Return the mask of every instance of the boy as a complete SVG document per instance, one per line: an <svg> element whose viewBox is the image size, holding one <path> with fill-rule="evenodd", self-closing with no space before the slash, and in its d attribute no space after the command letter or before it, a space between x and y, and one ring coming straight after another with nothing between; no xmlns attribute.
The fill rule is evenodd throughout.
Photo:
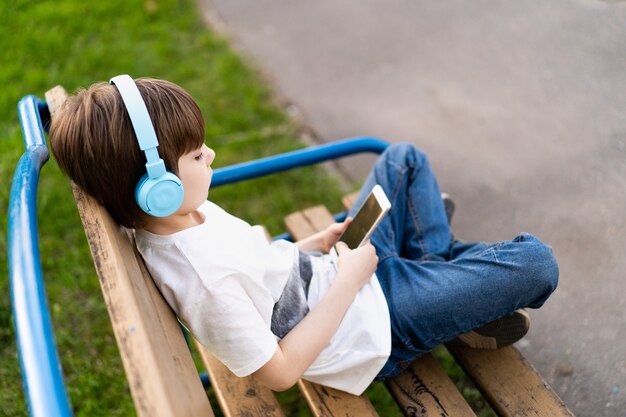
<svg viewBox="0 0 626 417"><path fill-rule="evenodd" d="M109 84L97 84L72 96L50 126L51 149L62 170L103 205L120 225L135 229L136 244L160 292L194 336L238 376L253 374L274 391L290 388L300 377L358 395L375 379L384 379L398 374L416 357L449 340L474 347L495 348L515 342L527 332L529 321L521 307L540 307L557 285L558 267L550 249L528 233L511 240L493 245L460 243L452 239L436 180L424 155L410 145L393 145L382 154L367 180L354 207L358 207L375 183L381 185L392 202L392 209L367 244L352 250L337 242L338 262L336 270L329 255L313 256L311 252L328 252L351 220L334 225L296 244L284 241L267 242L261 229L241 221L207 200L215 152L204 144L204 123L198 106L183 89L166 81L118 76ZM167 190L145 200L141 190L164 165L169 171L155 176L167 176ZM170 208L169 198L180 199Z"/></svg>

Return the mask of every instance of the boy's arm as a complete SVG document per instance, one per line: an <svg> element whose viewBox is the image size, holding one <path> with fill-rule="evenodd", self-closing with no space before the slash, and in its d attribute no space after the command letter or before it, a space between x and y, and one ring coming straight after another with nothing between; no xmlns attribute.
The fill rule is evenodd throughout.
<svg viewBox="0 0 626 417"><path fill-rule="evenodd" d="M330 289L315 308L281 340L272 358L258 370L254 374L263 384L276 391L283 391L294 385L328 343L337 330L345 313L359 290L371 277L375 271L377 262L375 250L371 244L366 244L355 250L349 250L345 244L341 243L337 245L339 260L338 273Z"/></svg>

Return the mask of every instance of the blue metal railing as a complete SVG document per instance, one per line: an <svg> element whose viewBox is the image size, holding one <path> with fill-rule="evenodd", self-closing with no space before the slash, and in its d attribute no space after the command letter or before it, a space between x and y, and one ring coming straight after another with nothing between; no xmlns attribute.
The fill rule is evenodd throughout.
<svg viewBox="0 0 626 417"><path fill-rule="evenodd" d="M72 414L62 375L60 363L56 349L53 331L47 303L40 258L37 221L37 190L40 170L49 157L42 126L41 116L47 116L47 107L44 102L33 96L27 96L19 102L18 109L26 151L18 162L12 184L9 203L8 241L9 249L9 271L14 322L17 338L17 345L29 412L33 416L71 416Z"/></svg>
<svg viewBox="0 0 626 417"><path fill-rule="evenodd" d="M347 139L281 154L217 169L214 172L211 186L215 187L258 177L288 170L294 168L318 163L360 153L382 153L389 144L381 139L365 137Z"/></svg>
<svg viewBox="0 0 626 417"><path fill-rule="evenodd" d="M64 417L73 416L63 379L48 307L41 265L37 223L37 190L40 172L50 156L45 142L44 125L50 122L46 103L34 96L26 96L17 104L26 151L20 159L15 171L10 194L8 232L10 289L21 371L30 415L35 417L46 416ZM388 144L380 139L360 137L334 142L218 169L214 171L212 186L219 186L280 172L294 168L365 152L382 153Z"/></svg>

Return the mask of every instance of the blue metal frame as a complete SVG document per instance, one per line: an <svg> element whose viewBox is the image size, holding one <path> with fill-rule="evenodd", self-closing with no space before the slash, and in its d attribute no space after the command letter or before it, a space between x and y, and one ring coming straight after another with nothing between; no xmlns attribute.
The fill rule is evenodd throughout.
<svg viewBox="0 0 626 417"><path fill-rule="evenodd" d="M19 101L18 108L26 151L20 159L16 168L11 189L9 205L8 239L9 251L9 270L13 313L17 339L17 345L29 412L33 416L71 416L72 412L62 377L62 372L56 346L46 297L40 258L37 221L37 190L40 170L49 157L42 126L41 116L47 116L47 107L44 102L33 96L28 96Z"/></svg>
<svg viewBox="0 0 626 417"><path fill-rule="evenodd" d="M215 187L271 174L288 170L293 168L316 164L322 162L360 153L382 153L389 144L381 139L366 137L346 139L282 154L217 169L214 172L211 186Z"/></svg>
<svg viewBox="0 0 626 417"><path fill-rule="evenodd" d="M27 401L30 415L35 417L46 416L64 417L73 415L64 383L49 312L43 278L39 247L37 220L37 193L40 171L49 158L49 154L45 139L44 126L49 123L50 117L46 103L32 95L19 100L18 109L26 151L20 159L15 171L10 194L8 231L10 287L14 320L17 338L17 345ZM382 153L389 143L375 138L359 137L313 147L214 170L212 186L219 186L280 172L294 168L365 152Z"/></svg>

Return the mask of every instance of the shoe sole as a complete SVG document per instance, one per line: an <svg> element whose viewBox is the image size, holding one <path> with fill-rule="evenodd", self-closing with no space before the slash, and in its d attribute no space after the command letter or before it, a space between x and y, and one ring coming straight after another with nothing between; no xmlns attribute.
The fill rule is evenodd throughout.
<svg viewBox="0 0 626 417"><path fill-rule="evenodd" d="M530 318L527 312L523 310L518 310L511 315L501 318L473 331L460 335L450 344L455 345L460 345L477 349L487 349L491 350L496 349L513 344L519 340L528 332L530 325Z"/></svg>

